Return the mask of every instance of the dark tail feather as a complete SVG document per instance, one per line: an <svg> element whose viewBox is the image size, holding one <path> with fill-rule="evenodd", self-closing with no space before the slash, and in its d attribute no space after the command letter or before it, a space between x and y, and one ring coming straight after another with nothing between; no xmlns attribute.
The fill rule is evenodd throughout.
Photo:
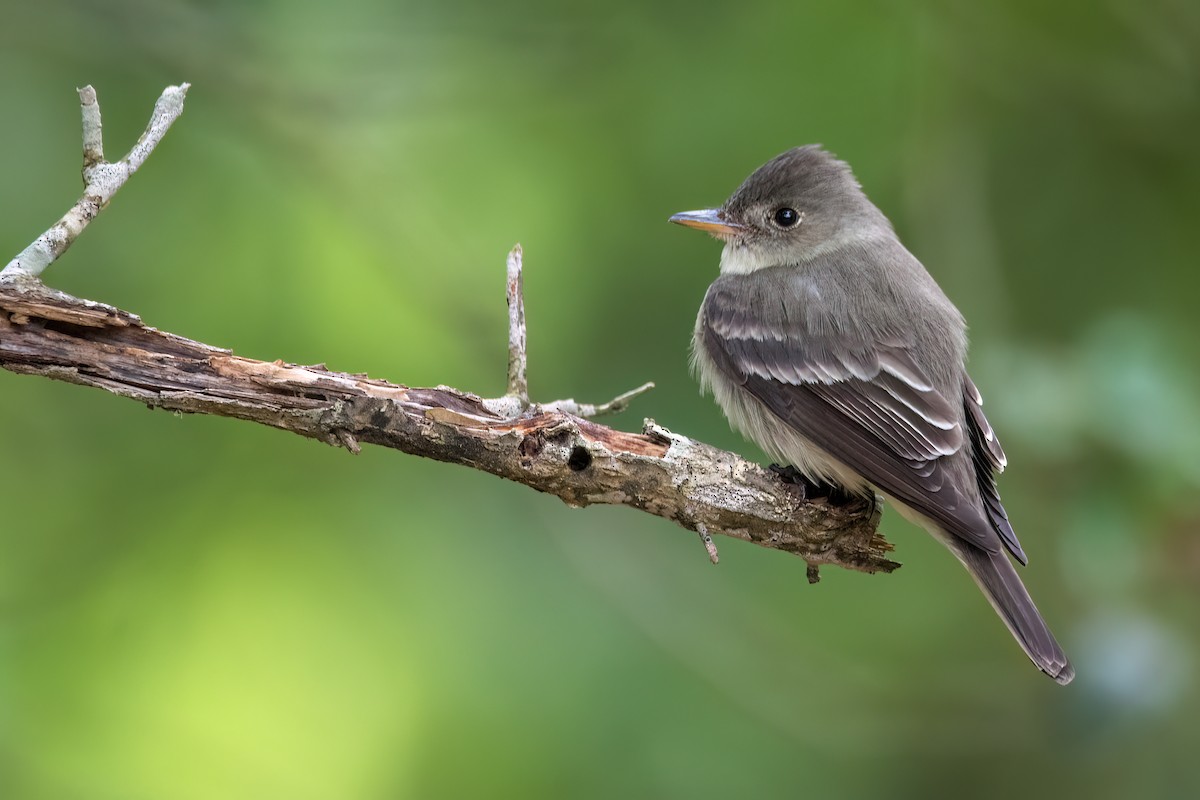
<svg viewBox="0 0 1200 800"><path fill-rule="evenodd" d="M1075 676L1074 668L1042 618L1005 552L990 553L966 543L952 545L956 555L965 566L1028 656L1039 669L1064 685L1070 682Z"/></svg>

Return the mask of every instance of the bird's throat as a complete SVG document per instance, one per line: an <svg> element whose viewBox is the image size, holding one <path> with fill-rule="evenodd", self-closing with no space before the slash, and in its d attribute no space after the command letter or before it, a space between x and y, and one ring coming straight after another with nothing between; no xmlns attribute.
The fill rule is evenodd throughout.
<svg viewBox="0 0 1200 800"><path fill-rule="evenodd" d="M761 249L749 246L742 242L735 240L727 242L722 252L720 260L720 274L748 274L773 265L765 256Z"/></svg>

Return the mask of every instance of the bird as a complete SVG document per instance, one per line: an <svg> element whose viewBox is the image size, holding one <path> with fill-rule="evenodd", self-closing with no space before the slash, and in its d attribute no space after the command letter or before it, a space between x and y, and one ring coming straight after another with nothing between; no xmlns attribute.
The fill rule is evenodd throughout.
<svg viewBox="0 0 1200 800"><path fill-rule="evenodd" d="M903 515L926 529L958 558L1033 664L1060 684L1069 684L1076 672L1026 590L1009 556L1024 566L1029 562L1001 502L995 477L1007 466L1006 454L984 413L982 396L965 369L967 338L964 318L920 262L900 241L889 219L867 197L848 165L816 144L789 149L756 169L721 207L674 214L669 221L706 232L724 242L717 277L706 292L693 333L691 362L703 392L713 396L733 428L815 487L832 487L873 500L877 492Z"/></svg>

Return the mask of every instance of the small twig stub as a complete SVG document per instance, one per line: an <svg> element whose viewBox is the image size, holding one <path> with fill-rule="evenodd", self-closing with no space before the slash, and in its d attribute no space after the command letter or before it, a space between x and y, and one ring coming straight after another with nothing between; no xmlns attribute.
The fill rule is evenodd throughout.
<svg viewBox="0 0 1200 800"><path fill-rule="evenodd" d="M526 408L529 403L527 372L527 343L525 313L523 295L523 251L519 242L509 253L506 263L507 270L506 297L508 307L509 327L507 396L515 398Z"/></svg>

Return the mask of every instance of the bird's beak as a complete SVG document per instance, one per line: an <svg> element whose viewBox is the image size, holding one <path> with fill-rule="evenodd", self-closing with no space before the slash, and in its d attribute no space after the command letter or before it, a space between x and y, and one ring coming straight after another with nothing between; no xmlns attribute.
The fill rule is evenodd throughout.
<svg viewBox="0 0 1200 800"><path fill-rule="evenodd" d="M744 230L745 226L732 222L725 218L724 212L718 209L705 209L678 213L670 217L669 221L692 228L705 231L718 238L725 239L738 235Z"/></svg>

